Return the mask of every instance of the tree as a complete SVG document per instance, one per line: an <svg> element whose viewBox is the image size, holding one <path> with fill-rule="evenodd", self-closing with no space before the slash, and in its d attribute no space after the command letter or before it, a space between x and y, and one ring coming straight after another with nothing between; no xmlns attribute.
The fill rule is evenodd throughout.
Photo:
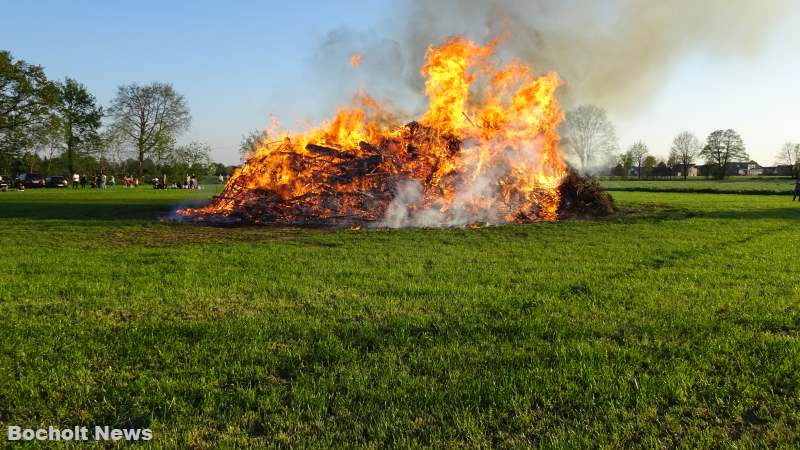
<svg viewBox="0 0 800 450"><path fill-rule="evenodd" d="M118 129L121 137L135 148L138 165L138 175L142 177L145 158L153 157L160 160L174 144L176 138L189 127L191 120L190 112L183 96L177 93L170 84L155 82L146 86L132 84L120 86L109 110L114 119L113 126Z"/></svg>
<svg viewBox="0 0 800 450"><path fill-rule="evenodd" d="M670 161L683 166L683 178L687 179L689 166L693 164L700 152L702 146L695 135L688 131L683 131L674 138L670 154Z"/></svg>
<svg viewBox="0 0 800 450"><path fill-rule="evenodd" d="M670 168L665 161L660 161L656 166L653 171L653 176L659 178L665 178L670 177L671 173Z"/></svg>
<svg viewBox="0 0 800 450"><path fill-rule="evenodd" d="M242 160L245 161L252 157L257 153L258 149L266 143L268 139L268 133L263 130L255 130L248 134L243 136L240 145L240 151Z"/></svg>
<svg viewBox="0 0 800 450"><path fill-rule="evenodd" d="M800 176L800 144L787 142L782 147L776 158L776 162L779 164L787 165L792 167L792 172L794 177Z"/></svg>
<svg viewBox="0 0 800 450"><path fill-rule="evenodd" d="M700 153L705 159L707 163L715 166L715 173L717 178L721 179L725 178L728 164L732 162L745 161L749 159L748 155L741 137L738 133L731 129L725 130L717 130L713 132L708 136L706 144Z"/></svg>
<svg viewBox="0 0 800 450"><path fill-rule="evenodd" d="M659 161L654 157L656 156L648 155L644 159L642 165L645 176L649 178L653 176L656 167Z"/></svg>
<svg viewBox="0 0 800 450"><path fill-rule="evenodd" d="M37 141L33 148L36 154L44 161L46 161L44 171L49 174L53 170L52 165L58 156L64 154L64 146L63 133L58 125L59 121L54 116L53 124L47 128L41 135L37 137Z"/></svg>
<svg viewBox="0 0 800 450"><path fill-rule="evenodd" d="M41 66L32 65L22 60L15 61L8 51L0 51L0 159L4 160L21 156L23 151L30 149L41 135L46 133L52 118L52 108L58 103L59 93L57 86L47 79Z"/></svg>
<svg viewBox="0 0 800 450"><path fill-rule="evenodd" d="M210 154L211 148L206 144L195 142L177 147L172 154L172 158L173 166L180 169L185 169L184 172L205 172L205 168L211 163Z"/></svg>
<svg viewBox="0 0 800 450"><path fill-rule="evenodd" d="M220 163L212 163L208 166L208 174L216 176L223 175L227 175L230 173L228 169L224 164Z"/></svg>
<svg viewBox="0 0 800 450"><path fill-rule="evenodd" d="M620 167L622 174L622 179L627 179L631 171L631 167L633 167L633 159L629 153L625 152L617 157L618 163L617 165Z"/></svg>
<svg viewBox="0 0 800 450"><path fill-rule="evenodd" d="M644 142L638 141L632 145L628 151L628 155L629 155L633 163L637 168L638 178L641 179L642 177L642 170L644 162L647 157L649 152L648 148Z"/></svg>
<svg viewBox="0 0 800 450"><path fill-rule="evenodd" d="M99 139L98 129L100 128L103 114L102 108L97 106L95 97L89 93L85 86L67 77L64 83L59 83L60 101L57 107L60 127L63 133L67 166L70 174L74 174L76 154L80 150L88 151L92 147L97 147Z"/></svg>
<svg viewBox="0 0 800 450"><path fill-rule="evenodd" d="M584 105L567 112L563 132L564 142L568 151L577 157L580 164L580 170L584 172L597 162L605 160L618 151L619 147L613 124L609 121L605 110L595 105Z"/></svg>

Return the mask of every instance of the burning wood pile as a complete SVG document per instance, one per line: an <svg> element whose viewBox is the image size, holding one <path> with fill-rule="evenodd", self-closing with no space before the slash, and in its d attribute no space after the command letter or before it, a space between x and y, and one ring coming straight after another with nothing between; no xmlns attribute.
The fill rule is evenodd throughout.
<svg viewBox="0 0 800 450"><path fill-rule="evenodd" d="M430 108L420 120L402 124L395 113L361 92L358 107L341 109L333 120L303 134L267 133L275 140L264 139L253 156L231 177L222 193L204 208L179 210L178 215L186 219L226 224L272 224L326 226L463 226L478 223L553 221L568 208L561 200L567 167L558 148L559 137L555 129L564 117L554 94L560 82L556 73L535 77L528 67L516 62L498 68L490 61L496 43L483 46L455 37L442 46L429 48L423 71ZM586 205L584 199L575 203L569 190L570 205Z"/></svg>

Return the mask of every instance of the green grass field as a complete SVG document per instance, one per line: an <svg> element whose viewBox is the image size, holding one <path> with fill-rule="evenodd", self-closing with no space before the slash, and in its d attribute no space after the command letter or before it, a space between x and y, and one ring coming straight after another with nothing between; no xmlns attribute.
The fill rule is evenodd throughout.
<svg viewBox="0 0 800 450"><path fill-rule="evenodd" d="M791 196L794 189L795 180L789 177L751 177L739 176L721 180L707 179L703 177L691 177L685 180L681 179L665 180L643 180L633 179L623 180L619 179L603 180L602 184L609 189L620 191L681 192L692 193L721 193L744 194L771 195L777 194Z"/></svg>
<svg viewBox="0 0 800 450"><path fill-rule="evenodd" d="M798 447L800 441L800 205L783 196L613 192L626 213L611 219L469 229L415 230L336 230L269 228L226 229L158 221L177 204L192 204L213 192L118 190L108 192L34 191L0 193L0 429L12 424L26 426L118 425L153 428L155 448L310 447L650 447Z"/></svg>

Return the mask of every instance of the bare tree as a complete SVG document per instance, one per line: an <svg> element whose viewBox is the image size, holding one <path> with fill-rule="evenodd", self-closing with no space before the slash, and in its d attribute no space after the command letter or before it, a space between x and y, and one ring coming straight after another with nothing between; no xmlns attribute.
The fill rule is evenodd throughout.
<svg viewBox="0 0 800 450"><path fill-rule="evenodd" d="M584 105L567 112L563 132L564 141L567 150L577 158L580 164L580 171L585 172L594 164L607 161L620 149L613 124L609 121L605 110L595 105Z"/></svg>
<svg viewBox="0 0 800 450"><path fill-rule="evenodd" d="M642 141L638 141L632 145L628 151L628 154L635 165L637 167L638 177L640 180L642 177L642 169L644 162L648 155L649 151L647 145Z"/></svg>
<svg viewBox="0 0 800 450"><path fill-rule="evenodd" d="M699 154L702 147L697 137L692 133L688 131L683 131L675 137L671 148L670 159L672 161L683 166L683 176L685 180L688 175L688 169L691 164L693 164Z"/></svg>
<svg viewBox="0 0 800 450"><path fill-rule="evenodd" d="M177 93L170 84L155 82L150 85L144 86L133 84L120 86L109 110L114 120L113 126L117 128L126 142L134 146L138 163L138 176L143 176L143 163L145 159L152 156L161 160L174 143L176 137L187 129L191 122L191 116L183 96Z"/></svg>
<svg viewBox="0 0 800 450"><path fill-rule="evenodd" d="M742 138L738 133L731 129L726 130L716 130L709 135L705 146L699 154L705 158L707 163L716 166L716 174L717 178L721 179L725 178L728 164L733 162L749 160Z"/></svg>
<svg viewBox="0 0 800 450"><path fill-rule="evenodd" d="M129 156L127 145L125 141L125 137L120 130L112 125L105 128L100 137L103 146L107 151L107 155L108 159L118 165L123 165L126 160Z"/></svg>
<svg viewBox="0 0 800 450"><path fill-rule="evenodd" d="M207 144L196 142L191 143L177 147L172 154L172 163L176 166L183 166L188 171L195 171L210 164L211 160L210 155L211 147Z"/></svg>
<svg viewBox="0 0 800 450"><path fill-rule="evenodd" d="M797 177L800 172L800 144L799 144L789 142L785 143L776 157L776 163L787 165L792 167L793 176Z"/></svg>
<svg viewBox="0 0 800 450"><path fill-rule="evenodd" d="M63 135L57 124L55 124L46 130L46 132L40 133L36 143L33 148L34 153L42 159L47 161L46 163L45 170L47 173L51 173L53 162L56 157L64 152L63 139Z"/></svg>
<svg viewBox="0 0 800 450"><path fill-rule="evenodd" d="M241 155L242 161L245 161L256 155L260 147L262 147L269 139L267 131L261 130L255 130L244 136L243 135L239 150Z"/></svg>

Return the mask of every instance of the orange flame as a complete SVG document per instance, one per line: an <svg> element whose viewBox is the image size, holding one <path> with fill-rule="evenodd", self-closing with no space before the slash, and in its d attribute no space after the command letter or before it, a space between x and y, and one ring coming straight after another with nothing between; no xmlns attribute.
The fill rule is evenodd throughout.
<svg viewBox="0 0 800 450"><path fill-rule="evenodd" d="M304 133L276 133L265 139L254 156L230 178L222 194L205 208L180 210L178 215L202 219L218 217L261 223L304 224L308 223L351 224L381 221L385 224L414 225L464 225L481 222L556 220L559 203L558 185L567 170L559 146L558 125L564 117L554 93L561 83L557 73L535 76L529 67L517 61L498 67L493 62L496 40L484 46L456 36L438 47L429 46L421 73L426 78L425 89L430 107L420 120L403 125L400 114L360 92L353 107L340 109L332 120ZM413 195L404 194L409 182L414 184ZM361 55L353 55L351 62L355 67L361 60ZM401 220L392 222L389 216L399 213ZM418 218L434 218L433 223Z"/></svg>
<svg viewBox="0 0 800 450"><path fill-rule="evenodd" d="M351 56L350 61L351 66L355 68L358 67L365 57L361 54L356 53Z"/></svg>

